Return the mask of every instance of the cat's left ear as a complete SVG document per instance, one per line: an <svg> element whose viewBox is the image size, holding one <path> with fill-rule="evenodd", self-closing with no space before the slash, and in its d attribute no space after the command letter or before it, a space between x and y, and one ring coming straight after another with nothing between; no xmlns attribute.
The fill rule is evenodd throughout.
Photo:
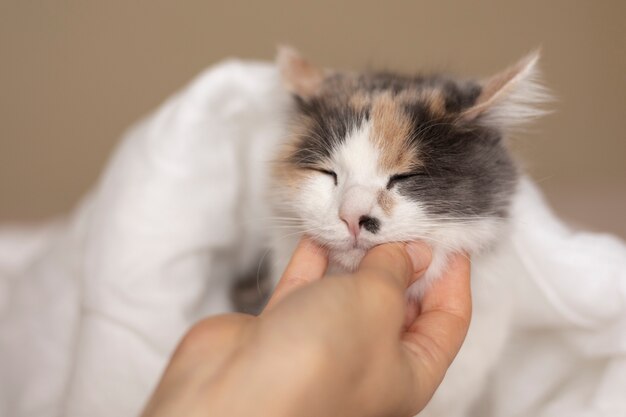
<svg viewBox="0 0 626 417"><path fill-rule="evenodd" d="M315 66L300 55L298 51L290 47L284 46L280 46L278 50L276 61L283 83L288 91L306 100L318 94L321 88L325 75L323 70Z"/></svg>
<svg viewBox="0 0 626 417"><path fill-rule="evenodd" d="M540 55L538 50L523 58L514 65L488 79L482 83L482 90L474 105L463 112L462 117L467 120L475 120L484 124L501 128L508 128L518 126L547 112L538 106L551 100L546 88L539 83L539 71L537 65Z"/></svg>

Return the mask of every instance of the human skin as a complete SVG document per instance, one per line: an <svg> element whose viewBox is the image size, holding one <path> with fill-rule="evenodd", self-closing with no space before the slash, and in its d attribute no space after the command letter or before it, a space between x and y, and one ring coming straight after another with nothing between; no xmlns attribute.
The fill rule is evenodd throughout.
<svg viewBox="0 0 626 417"><path fill-rule="evenodd" d="M432 396L459 349L469 326L471 307L468 257L461 254L452 257L447 273L425 294L419 305L406 303L404 290L424 273L430 261L430 250L422 243L381 245L369 251L354 274L325 277L327 259L324 250L306 238L298 246L269 303L260 315L229 314L207 318L192 327L179 344L143 414L144 417L195 416L325 416L411 416L423 409Z"/></svg>

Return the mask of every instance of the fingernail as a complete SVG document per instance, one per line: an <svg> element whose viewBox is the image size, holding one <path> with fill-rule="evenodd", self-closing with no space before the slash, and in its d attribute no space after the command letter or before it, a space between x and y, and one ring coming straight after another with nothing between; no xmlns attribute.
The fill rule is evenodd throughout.
<svg viewBox="0 0 626 417"><path fill-rule="evenodd" d="M431 261L431 250L425 243L421 242L411 242L406 246L406 250L412 262L414 272L421 272L425 270L429 265Z"/></svg>

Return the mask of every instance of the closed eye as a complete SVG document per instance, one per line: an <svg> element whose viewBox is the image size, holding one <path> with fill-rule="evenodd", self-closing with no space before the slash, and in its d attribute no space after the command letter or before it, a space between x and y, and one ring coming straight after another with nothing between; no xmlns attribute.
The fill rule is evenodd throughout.
<svg viewBox="0 0 626 417"><path fill-rule="evenodd" d="M398 174L391 176L388 182L386 187L387 189L391 189L392 187L398 183L411 178L425 175L425 173L423 172L411 172L407 173Z"/></svg>
<svg viewBox="0 0 626 417"><path fill-rule="evenodd" d="M310 168L313 170L324 174L329 176L333 178L334 184L337 185L338 183L337 175L334 171L317 168Z"/></svg>

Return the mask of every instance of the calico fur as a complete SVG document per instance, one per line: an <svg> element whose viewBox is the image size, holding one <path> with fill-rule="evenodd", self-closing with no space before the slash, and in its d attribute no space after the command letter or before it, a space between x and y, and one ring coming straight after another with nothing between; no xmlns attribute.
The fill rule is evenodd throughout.
<svg viewBox="0 0 626 417"><path fill-rule="evenodd" d="M501 73L485 81L462 80L439 74L410 76L383 72L353 73L318 69L290 48L279 52L278 63L286 87L293 96L292 127L289 139L276 161L274 172L274 188L280 197L275 198L276 208L281 215L295 219L299 230L310 235L329 250L332 267L344 271L353 271L367 250L378 244L391 241L426 240L433 249L434 260L424 278L410 288L409 295L417 297L443 272L448 254L454 251L477 253L493 244L505 228L510 204L516 190L518 171L504 140L509 130L524 119L539 114L534 105L544 99L544 92L536 80L537 53L532 54Z"/></svg>

